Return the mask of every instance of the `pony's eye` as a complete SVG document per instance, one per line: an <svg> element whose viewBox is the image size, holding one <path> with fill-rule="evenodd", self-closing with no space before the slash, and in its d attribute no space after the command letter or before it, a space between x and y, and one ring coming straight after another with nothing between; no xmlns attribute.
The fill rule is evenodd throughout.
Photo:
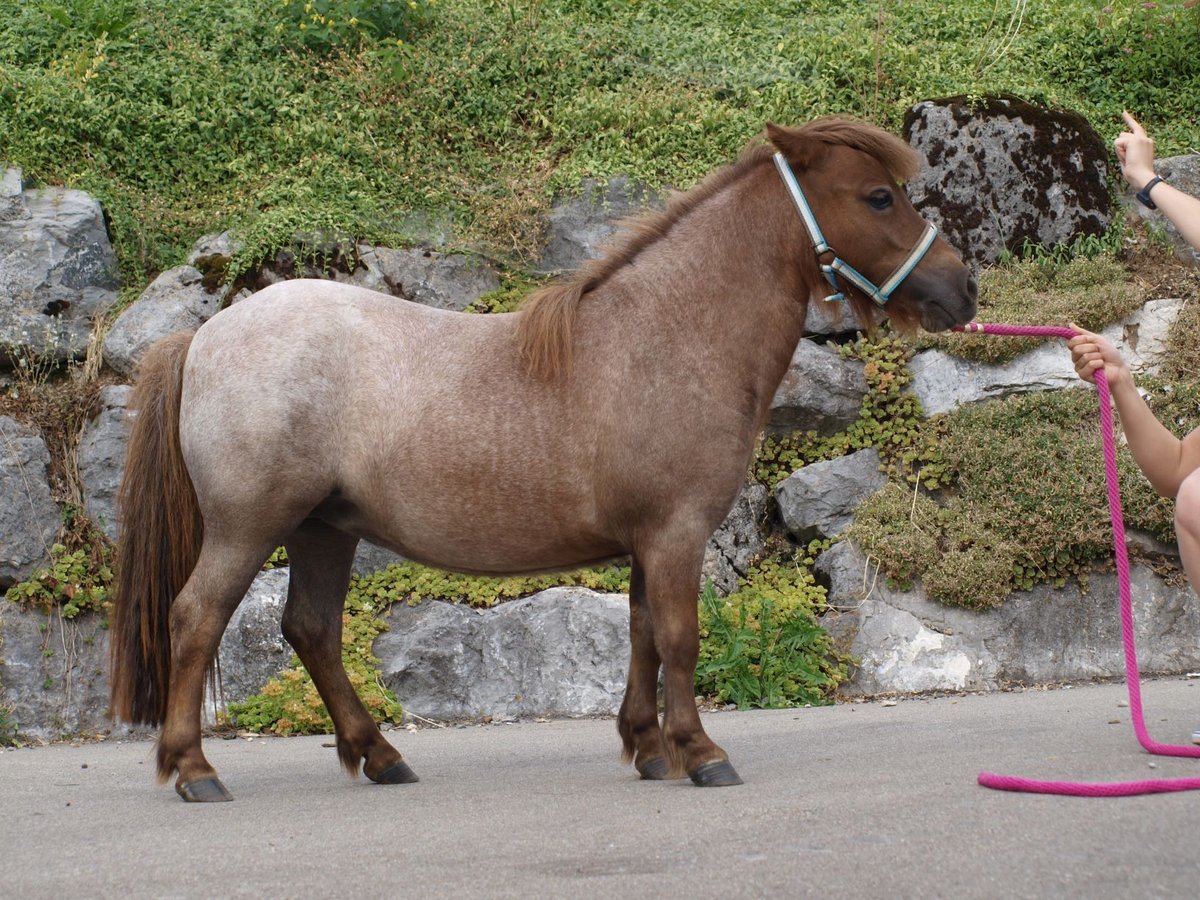
<svg viewBox="0 0 1200 900"><path fill-rule="evenodd" d="M874 209L881 210L889 208L893 204L893 199L890 192L881 189L873 192L868 196L867 201Z"/></svg>

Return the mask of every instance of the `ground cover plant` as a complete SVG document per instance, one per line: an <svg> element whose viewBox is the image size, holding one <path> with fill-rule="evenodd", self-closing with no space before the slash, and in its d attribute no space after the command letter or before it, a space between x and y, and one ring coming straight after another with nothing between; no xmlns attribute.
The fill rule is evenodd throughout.
<svg viewBox="0 0 1200 900"><path fill-rule="evenodd" d="M246 241L242 266L290 243L297 230L397 242L434 229L501 257L527 258L536 243L537 217L555 191L574 190L583 176L627 175L651 184L684 187L729 158L769 119L794 122L833 112L859 115L897 129L908 105L927 97L1005 92L1078 110L1103 132L1114 130L1125 106L1141 114L1166 154L1200 145L1200 65L1193 51L1200 10L1175 0L1152 4L1116 1L1101 10L1089 0L1032 4L995 0L834 3L601 0L441 0L435 2L231 0L217 5L188 0L0 0L0 160L21 166L30 180L85 188L99 196L110 216L127 286L136 287L181 258L199 234L234 226Z"/></svg>

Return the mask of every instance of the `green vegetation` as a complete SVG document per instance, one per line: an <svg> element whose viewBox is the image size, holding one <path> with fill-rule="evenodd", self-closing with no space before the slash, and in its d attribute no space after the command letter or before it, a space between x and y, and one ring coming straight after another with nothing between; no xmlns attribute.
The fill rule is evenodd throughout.
<svg viewBox="0 0 1200 900"><path fill-rule="evenodd" d="M199 234L233 226L247 242L235 271L291 242L296 232L401 242L423 232L428 222L449 222L457 244L481 245L500 258L523 258L536 242L537 214L555 190L573 190L583 176L623 173L650 183L687 186L735 153L769 118L792 123L830 112L857 114L896 130L909 104L928 97L1003 92L1078 110L1103 133L1117 128L1122 107L1139 112L1166 154L1200 145L1200 64L1193 49L1200 9L1172 0L1153 5L1116 0L1102 12L1088 0L1032 4L972 0L950 6L935 1L782 4L756 0L446 0L412 3L377 0L233 0L217 5L190 0L0 0L0 159L23 167L29 179L92 190L110 213L125 280L133 288L179 260Z"/></svg>
<svg viewBox="0 0 1200 900"><path fill-rule="evenodd" d="M717 596L710 582L700 596L701 643L696 676L697 691L719 702L732 702L740 708L772 708L829 703L837 686L847 677L846 659L836 651L829 636L820 626L819 617L825 610L826 590L815 583L811 570L817 548L811 547L807 557L799 560L772 558L761 561L740 584L737 591L723 598Z"/></svg>
<svg viewBox="0 0 1200 900"><path fill-rule="evenodd" d="M72 551L60 542L51 547L51 565L35 571L30 578L9 588L6 592L6 600L35 605L48 612L56 605L64 618L74 618L84 612L106 613L108 592L113 576L110 566L111 548L105 540L97 539L89 545Z"/></svg>
<svg viewBox="0 0 1200 900"><path fill-rule="evenodd" d="M980 274L978 322L990 322L1068 326L1072 324L1095 332L1139 309L1147 298L1144 286L1132 281L1122 261L1111 250L1094 257L1078 256L1064 260L1036 256L987 269ZM921 335L919 347L934 346L961 357L984 363L1000 363L1010 361L1043 341L1036 338L1002 338L980 334L948 334L939 336Z"/></svg>
<svg viewBox="0 0 1200 900"><path fill-rule="evenodd" d="M1111 554L1111 532L1094 392L1082 389L1024 395L959 410L931 422L943 430L943 449L953 489L933 494L893 483L861 507L848 536L876 558L895 583L906 585L919 576L931 598L980 609L995 605L1014 589L1028 589L1044 581L1060 586L1073 576L1086 583L1090 567ZM1145 530L1164 540L1173 540L1172 504L1155 495L1123 446L1118 451L1118 468L1127 528ZM1151 393L1161 417L1184 432L1200 425L1200 389L1167 390L1161 385Z"/></svg>
<svg viewBox="0 0 1200 900"><path fill-rule="evenodd" d="M12 710L8 707L0 706L0 748L17 746L19 742L18 735L18 726L12 716Z"/></svg>
<svg viewBox="0 0 1200 900"><path fill-rule="evenodd" d="M874 339L862 337L838 348L843 358L862 360L868 389L863 398L858 419L845 431L824 437L814 432L798 432L780 437L768 436L761 441L752 464L752 477L771 488L804 465L836 458L863 448L873 447L878 450L890 475L911 480L920 477L931 489L941 483L944 471L937 445L928 439L933 434L923 427L920 405L914 394L905 391L912 379L906 367L913 351L910 346L885 331Z"/></svg>

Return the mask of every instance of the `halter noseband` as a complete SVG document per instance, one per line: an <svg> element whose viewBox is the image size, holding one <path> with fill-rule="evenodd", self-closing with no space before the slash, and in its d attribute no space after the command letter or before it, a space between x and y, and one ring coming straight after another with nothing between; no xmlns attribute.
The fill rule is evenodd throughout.
<svg viewBox="0 0 1200 900"><path fill-rule="evenodd" d="M937 235L937 228L928 221L922 235L908 256L886 280L880 287L876 285L846 262L840 258L826 240L790 166L782 154L775 152L774 162L809 234L822 273L830 284L835 293L825 298L828 302L845 299L844 289L839 280L839 275L858 288L881 308L886 304L891 295L916 267L931 247ZM820 263L819 258L828 252L834 256L830 263Z"/></svg>

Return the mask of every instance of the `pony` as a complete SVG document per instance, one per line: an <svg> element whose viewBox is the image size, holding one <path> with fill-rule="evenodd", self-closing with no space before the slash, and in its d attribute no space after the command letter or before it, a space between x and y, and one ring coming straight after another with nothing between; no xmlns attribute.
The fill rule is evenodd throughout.
<svg viewBox="0 0 1200 900"><path fill-rule="evenodd" d="M156 772L188 802L233 799L201 751L201 711L205 682L227 622L270 553L283 545L291 564L282 631L313 678L335 726L338 757L347 771L387 785L418 780L357 698L341 662L342 612L356 546L363 538L423 564L471 574L536 573L630 558L630 660L627 686L617 721L624 757L645 780L689 776L700 787L742 783L727 754L705 733L693 698L698 651L697 596L704 545L736 500L769 405L802 334L808 305L825 281L840 287L860 324L871 330L886 315L901 329L938 331L970 321L976 309L976 282L961 257L917 214L900 185L917 171L920 157L899 138L868 124L830 116L794 128L770 124L738 159L627 229L606 256L535 292L516 313L477 315L444 311L326 280L293 280L274 285L220 312L194 333L165 337L144 354L131 403L135 413L119 500L122 526L111 632L111 710L129 722L160 727ZM870 290L891 272L887 291Z"/></svg>

